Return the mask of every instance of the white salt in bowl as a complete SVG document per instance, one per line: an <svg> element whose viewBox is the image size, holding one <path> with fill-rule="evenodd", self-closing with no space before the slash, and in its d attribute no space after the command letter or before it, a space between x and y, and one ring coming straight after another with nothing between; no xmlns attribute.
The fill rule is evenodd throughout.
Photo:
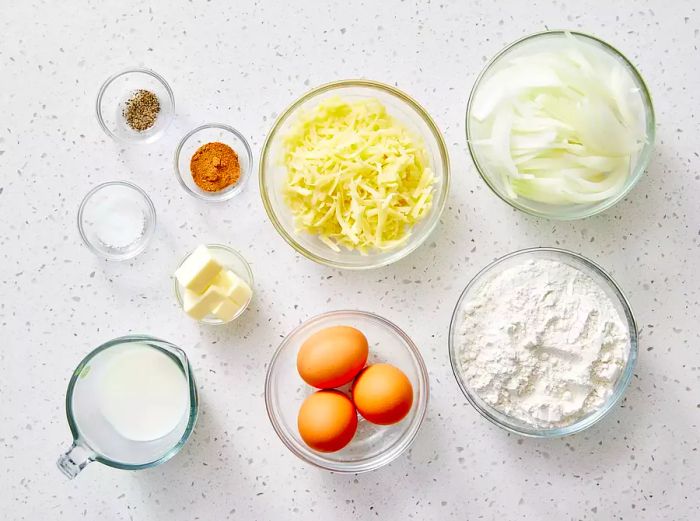
<svg viewBox="0 0 700 521"><path fill-rule="evenodd" d="M143 252L155 232L156 220L155 207L146 192L136 185L125 181L112 181L98 185L87 193L79 207L77 221L79 233L86 246L96 255L108 260L119 261L130 259Z"/></svg>
<svg viewBox="0 0 700 521"><path fill-rule="evenodd" d="M611 411L623 395L631 380L636 362L638 350L638 340L636 323L628 302L618 285L602 268L592 261L578 254L566 250L554 248L532 248L514 252L496 260L481 270L468 284L461 294L453 312L449 333L449 357L454 375L460 388L471 405L489 421L510 432L524 436L539 438L555 438L577 433L595 424ZM483 284L507 269L527 261L542 259L556 261L570 266L589 276L605 293L610 299L619 315L627 327L629 339L627 360L624 369L620 373L609 397L599 408L571 424L561 427L545 429L535 427L521 420L506 415L483 400L476 391L470 388L461 371L459 345L457 341L458 331L465 307L474 297Z"/></svg>

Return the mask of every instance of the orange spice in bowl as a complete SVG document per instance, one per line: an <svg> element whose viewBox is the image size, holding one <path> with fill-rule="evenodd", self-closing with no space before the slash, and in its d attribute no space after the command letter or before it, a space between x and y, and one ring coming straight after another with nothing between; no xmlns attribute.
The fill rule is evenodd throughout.
<svg viewBox="0 0 700 521"><path fill-rule="evenodd" d="M218 192L238 182L241 172L238 154L229 146L220 142L212 142L203 145L193 154L190 164L190 168L194 182L203 190L209 192Z"/></svg>

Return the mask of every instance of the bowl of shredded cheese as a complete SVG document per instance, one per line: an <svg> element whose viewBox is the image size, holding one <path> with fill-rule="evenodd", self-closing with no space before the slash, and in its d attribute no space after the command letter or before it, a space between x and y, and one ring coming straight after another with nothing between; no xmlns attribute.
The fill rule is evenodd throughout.
<svg viewBox="0 0 700 521"><path fill-rule="evenodd" d="M260 191L266 211L278 232L297 252L318 263L345 269L369 269L387 265L407 255L423 243L438 223L449 190L449 159L442 135L429 115L416 101L393 87L369 80L346 80L320 86L304 95L283 112L274 124L263 145L260 163Z"/></svg>

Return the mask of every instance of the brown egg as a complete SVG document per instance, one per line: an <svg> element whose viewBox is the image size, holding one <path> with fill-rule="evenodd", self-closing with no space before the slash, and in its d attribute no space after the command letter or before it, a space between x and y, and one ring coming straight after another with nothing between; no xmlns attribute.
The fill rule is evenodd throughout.
<svg viewBox="0 0 700 521"><path fill-rule="evenodd" d="M368 354L368 341L362 332L352 327L346 326L334 326L320 330L309 337L302 345L297 356L297 369L303 380L312 386L323 389L338 387L350 382L365 365Z"/></svg>
<svg viewBox="0 0 700 521"><path fill-rule="evenodd" d="M356 377L352 390L353 401L358 411L364 418L373 423L383 425L387 425L399 422L407 415L411 408L413 401L413 389L410 381L402 371L392 365L381 363L368 366Z"/></svg>
<svg viewBox="0 0 700 521"><path fill-rule="evenodd" d="M298 430L305 443L312 449L323 452L335 452L346 446L354 437L358 423L356 410L351 400L346 396L338 391L332 390L322 390L308 396L302 404L298 416Z"/></svg>

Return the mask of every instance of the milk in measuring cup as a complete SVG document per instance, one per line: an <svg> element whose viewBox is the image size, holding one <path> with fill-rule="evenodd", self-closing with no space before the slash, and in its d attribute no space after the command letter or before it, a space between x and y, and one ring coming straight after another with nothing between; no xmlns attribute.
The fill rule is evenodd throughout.
<svg viewBox="0 0 700 521"><path fill-rule="evenodd" d="M105 420L111 424L115 431L127 439L137 441L148 441L157 439L167 435L176 428L182 419L189 411L189 386L181 367L170 355L145 343L124 344L99 370L102 374L96 375L96 387L98 406Z"/></svg>
<svg viewBox="0 0 700 521"><path fill-rule="evenodd" d="M197 419L198 401L196 385L186 354L182 349L166 341L145 335L128 335L110 340L89 353L78 365L69 382L66 399L66 414L73 438L72 446L57 461L59 469L69 478L75 478L92 460L121 469L137 470L156 466L173 457L190 437Z"/></svg>

